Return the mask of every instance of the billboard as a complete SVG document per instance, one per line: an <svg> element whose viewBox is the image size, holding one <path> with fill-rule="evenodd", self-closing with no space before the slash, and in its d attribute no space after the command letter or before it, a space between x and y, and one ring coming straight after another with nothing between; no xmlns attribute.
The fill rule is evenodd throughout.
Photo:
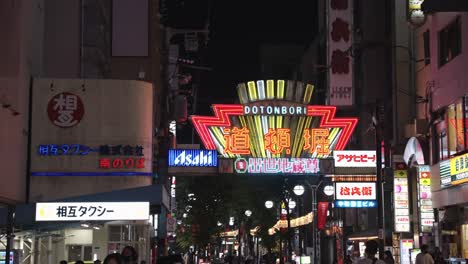
<svg viewBox="0 0 468 264"><path fill-rule="evenodd" d="M366 151L344 150L335 150L333 153L335 167L376 167L376 151Z"/></svg>
<svg viewBox="0 0 468 264"><path fill-rule="evenodd" d="M329 72L329 104L339 106L352 106L354 101L353 76L353 58L351 54L353 39L353 0L330 0L328 8L328 49L328 61L327 65L331 65Z"/></svg>
<svg viewBox="0 0 468 264"><path fill-rule="evenodd" d="M405 164L397 164L394 173L394 206L395 228L395 232L410 232L410 221L409 208L408 179L408 175L407 170L403 169Z"/></svg>
<svg viewBox="0 0 468 264"><path fill-rule="evenodd" d="M298 158L237 158L234 163L234 168L236 172L242 174L246 173L249 174L314 174L319 173L320 169L320 164L318 159Z"/></svg>
<svg viewBox="0 0 468 264"><path fill-rule="evenodd" d="M85 79L35 79L33 85L32 112L32 127L30 151L31 169L31 199L53 199L148 185L151 184L153 161L153 84L140 81ZM104 177L106 176L114 177L111 182L88 177ZM74 185L71 189L69 177L74 177ZM56 192L48 192L52 185ZM128 177L136 178L130 181Z"/></svg>
<svg viewBox="0 0 468 264"><path fill-rule="evenodd" d="M376 182L336 182L335 185L336 190L335 191L335 198L338 200L376 200Z"/></svg>
<svg viewBox="0 0 468 264"><path fill-rule="evenodd" d="M216 104L212 106L214 116L191 116L191 120L206 149L211 150L217 150L220 155L226 158L306 158L319 159L331 157L332 151L345 149L357 123L357 118L346 118L336 117L336 106L328 106L310 105L315 86L294 81L274 80L260 80L239 84L237 88L240 104Z"/></svg>
<svg viewBox="0 0 468 264"><path fill-rule="evenodd" d="M217 152L214 150L185 149L170 149L168 155L168 162L170 167L217 167L218 164L217 159Z"/></svg>
<svg viewBox="0 0 468 264"><path fill-rule="evenodd" d="M105 221L128 220L149 220L149 202L75 202L58 202L54 203L37 203L35 221Z"/></svg>

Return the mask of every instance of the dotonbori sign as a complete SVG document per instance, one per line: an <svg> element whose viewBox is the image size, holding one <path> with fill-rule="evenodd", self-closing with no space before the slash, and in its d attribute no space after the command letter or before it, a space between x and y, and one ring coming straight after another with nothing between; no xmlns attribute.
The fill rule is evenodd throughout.
<svg viewBox="0 0 468 264"><path fill-rule="evenodd" d="M169 152L169 156L168 161L170 167L217 167L217 152L214 150L205 150L189 149L185 150L179 149L170 149Z"/></svg>
<svg viewBox="0 0 468 264"><path fill-rule="evenodd" d="M240 104L216 104L212 106L215 116L192 116L191 120L206 149L211 150L217 150L219 154L225 158L245 158L245 168L235 168L238 172L246 170L249 174L249 167L253 171L275 171L279 174L290 169L280 169L281 164L296 164L296 168L291 171L307 171L303 161L292 159L321 159L331 157L332 151L337 150L344 150L357 124L357 118L335 118L336 106L309 105L312 98L314 86L295 81L273 80L240 83L237 88ZM265 158L261 160L252 160L255 165L251 166L251 158ZM271 163L274 169L268 169ZM274 160L280 158L287 158L283 160ZM259 162L265 164L260 167ZM315 171L314 168L308 171Z"/></svg>
<svg viewBox="0 0 468 264"><path fill-rule="evenodd" d="M82 119L84 115L84 106L82 101L78 95L72 93L66 92L62 92L52 97L48 104L47 111L49 119L53 124L59 127L64 128L69 128L74 126L78 124Z"/></svg>

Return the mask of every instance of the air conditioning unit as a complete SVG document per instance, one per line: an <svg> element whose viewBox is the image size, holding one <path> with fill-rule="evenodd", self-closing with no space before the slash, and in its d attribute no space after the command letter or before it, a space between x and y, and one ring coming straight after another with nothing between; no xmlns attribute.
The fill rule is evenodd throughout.
<svg viewBox="0 0 468 264"><path fill-rule="evenodd" d="M406 138L415 137L421 135L426 135L428 132L428 121L425 119L414 119L414 121L412 123L406 124L405 129L405 136Z"/></svg>

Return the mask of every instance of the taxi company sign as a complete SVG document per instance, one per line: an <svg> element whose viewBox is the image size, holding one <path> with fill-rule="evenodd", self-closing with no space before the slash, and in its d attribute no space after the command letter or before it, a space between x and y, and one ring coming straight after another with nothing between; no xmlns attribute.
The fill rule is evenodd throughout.
<svg viewBox="0 0 468 264"><path fill-rule="evenodd" d="M216 150L210 150L188 149L185 150L181 149L170 149L169 152L168 162L170 167L217 167L217 154Z"/></svg>
<svg viewBox="0 0 468 264"><path fill-rule="evenodd" d="M256 174L315 174L320 171L319 160L310 158L237 158L234 164L234 168L237 173Z"/></svg>
<svg viewBox="0 0 468 264"><path fill-rule="evenodd" d="M376 182L337 182L335 186L337 187L335 192L337 201L338 200L376 200Z"/></svg>
<svg viewBox="0 0 468 264"><path fill-rule="evenodd" d="M376 151L342 151L336 150L333 152L335 167L376 167Z"/></svg>
<svg viewBox="0 0 468 264"><path fill-rule="evenodd" d="M36 221L103 221L126 220L149 220L149 202L58 202L56 203L36 203Z"/></svg>
<svg viewBox="0 0 468 264"><path fill-rule="evenodd" d="M84 107L83 103L78 95L72 93L66 92L62 92L52 97L48 104L47 109L48 116L51 122L55 125L62 128L67 128L72 127L76 125L82 120L84 113Z"/></svg>

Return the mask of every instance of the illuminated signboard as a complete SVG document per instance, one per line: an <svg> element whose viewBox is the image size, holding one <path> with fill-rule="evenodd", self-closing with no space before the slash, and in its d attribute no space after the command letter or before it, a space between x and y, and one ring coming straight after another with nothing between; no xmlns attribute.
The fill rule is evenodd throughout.
<svg viewBox="0 0 468 264"><path fill-rule="evenodd" d="M335 200L334 204L336 208L375 208L377 205L377 201L375 200Z"/></svg>
<svg viewBox="0 0 468 264"><path fill-rule="evenodd" d="M395 212L394 210L395 222L395 232L410 232L409 202L408 189L408 182L407 171L402 169L396 169L394 172L394 206Z"/></svg>
<svg viewBox="0 0 468 264"><path fill-rule="evenodd" d="M181 149L170 149L168 157L169 166L172 167L217 167L217 152L214 150L209 150L189 149L185 150Z"/></svg>
<svg viewBox="0 0 468 264"><path fill-rule="evenodd" d="M237 158L234 164L234 168L237 173L258 174L317 174L320 170L319 161L318 159L304 158Z"/></svg>
<svg viewBox="0 0 468 264"><path fill-rule="evenodd" d="M450 159L450 167L451 181L451 185L457 185L468 182L468 153Z"/></svg>
<svg viewBox="0 0 468 264"><path fill-rule="evenodd" d="M451 182L450 165L450 160L444 160L446 161L441 161L439 164L440 176L440 180L441 188L446 188L451 186Z"/></svg>
<svg viewBox="0 0 468 264"><path fill-rule="evenodd" d="M149 220L149 202L54 202L52 203L36 203L36 221L97 221L132 220Z"/></svg>
<svg viewBox="0 0 468 264"><path fill-rule="evenodd" d="M101 169L141 169L145 168L145 160L143 151L145 147L138 145L134 146L128 145L106 145L92 146L73 143L75 144L42 144L37 146L37 154L43 157L76 156L88 156L94 154L99 155L98 166Z"/></svg>
<svg viewBox="0 0 468 264"><path fill-rule="evenodd" d="M338 200L376 200L376 182L336 182L335 185L336 190L335 193L335 198Z"/></svg>
<svg viewBox="0 0 468 264"><path fill-rule="evenodd" d="M336 150L333 152L335 167L376 167L376 151L353 151L355 150L347 151L340 151Z"/></svg>
<svg viewBox="0 0 468 264"><path fill-rule="evenodd" d="M191 120L206 149L211 150L217 150L220 155L227 158L249 157L258 158L325 158L330 157L333 150L341 150L345 148L357 123L357 118L335 118L336 106L327 106L309 105L315 87L298 82L281 80L275 81L271 80L241 83L237 88L240 104L216 104L212 106L215 116L192 116Z"/></svg>
<svg viewBox="0 0 468 264"><path fill-rule="evenodd" d="M408 0L408 18L411 24L416 25L414 26L419 26L425 23L426 19L426 17L424 13L421 8L421 6L424 1L425 0Z"/></svg>
<svg viewBox="0 0 468 264"><path fill-rule="evenodd" d="M418 168L419 183L418 194L419 204L420 206L419 213L421 229L422 232L432 232L433 224L435 220L434 215L434 211L432 203L431 181L430 174L430 167L426 165L419 165Z"/></svg>

